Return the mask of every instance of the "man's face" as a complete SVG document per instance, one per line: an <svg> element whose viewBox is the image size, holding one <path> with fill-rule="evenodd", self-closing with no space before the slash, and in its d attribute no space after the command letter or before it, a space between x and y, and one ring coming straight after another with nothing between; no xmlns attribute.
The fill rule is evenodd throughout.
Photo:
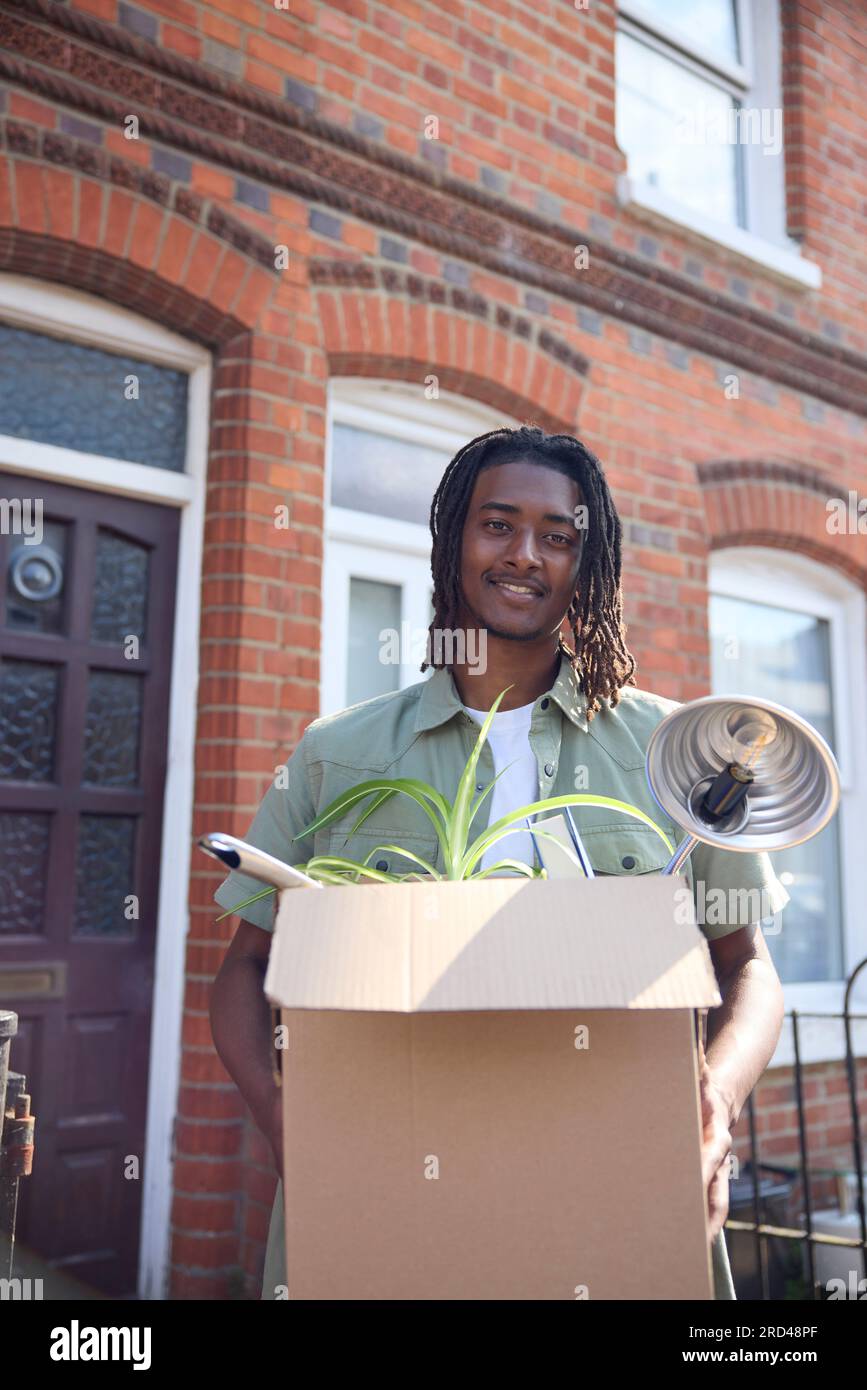
<svg viewBox="0 0 867 1390"><path fill-rule="evenodd" d="M575 594L584 533L575 526L576 507L585 500L577 483L560 472L528 462L519 461L490 467L477 478L467 511L462 540L460 577L463 601L459 621L461 626L486 628L490 637L529 642L557 634ZM516 593L504 587L502 581L532 589L532 593Z"/></svg>

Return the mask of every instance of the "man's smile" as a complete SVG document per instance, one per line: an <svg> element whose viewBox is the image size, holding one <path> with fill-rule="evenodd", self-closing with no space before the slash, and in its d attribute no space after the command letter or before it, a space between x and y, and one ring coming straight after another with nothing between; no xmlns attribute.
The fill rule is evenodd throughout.
<svg viewBox="0 0 867 1390"><path fill-rule="evenodd" d="M530 584L523 584L517 581L495 580L488 580L489 584L496 588L508 601L513 602L529 603L543 596L540 589Z"/></svg>

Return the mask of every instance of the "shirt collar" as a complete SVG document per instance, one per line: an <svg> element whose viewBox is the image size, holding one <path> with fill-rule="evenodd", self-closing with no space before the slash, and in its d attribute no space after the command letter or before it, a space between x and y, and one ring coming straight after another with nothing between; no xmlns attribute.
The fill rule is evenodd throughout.
<svg viewBox="0 0 867 1390"><path fill-rule="evenodd" d="M432 675L423 684L415 722L415 732L422 732L440 726L464 710L449 667L434 668ZM560 665L557 677L547 695L557 702L566 717L584 732L588 731L585 709L585 701L568 657L561 651Z"/></svg>

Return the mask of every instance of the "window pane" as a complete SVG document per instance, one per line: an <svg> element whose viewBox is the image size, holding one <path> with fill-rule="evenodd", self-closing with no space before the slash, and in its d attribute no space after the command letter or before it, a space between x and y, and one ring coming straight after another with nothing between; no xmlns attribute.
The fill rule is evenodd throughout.
<svg viewBox="0 0 867 1390"><path fill-rule="evenodd" d="M712 675L713 693L756 694L788 707L809 721L834 749L829 622L805 613L714 594L710 604ZM775 871L792 898L782 913L782 931L768 935L768 945L778 971L785 983L842 979L843 971L838 822L836 816L826 828L805 844L771 854Z"/></svg>
<svg viewBox="0 0 867 1390"><path fill-rule="evenodd" d="M76 871L76 889L74 936L130 937L135 935L135 920L126 916L127 897L134 893L134 857L137 820L133 816L93 815L80 816Z"/></svg>
<svg viewBox="0 0 867 1390"><path fill-rule="evenodd" d="M58 666L7 659L0 664L0 778L33 782L47 782L53 779L57 720Z"/></svg>
<svg viewBox="0 0 867 1390"><path fill-rule="evenodd" d="M731 140L736 105L730 94L622 32L617 37L617 80L616 127L618 144L627 157L630 176L646 182L680 202L713 219L733 225L744 225L739 195L739 145Z"/></svg>
<svg viewBox="0 0 867 1390"><path fill-rule="evenodd" d="M347 704L352 705L380 694L399 689L400 677L401 591L399 586L352 577L350 582L349 625L349 652L347 686ZM381 636L387 629L397 634L390 645L397 648L397 660L388 660L387 636Z"/></svg>
<svg viewBox="0 0 867 1390"><path fill-rule="evenodd" d="M184 372L0 323L0 433L176 471L185 469L187 377Z"/></svg>
<svg viewBox="0 0 867 1390"><path fill-rule="evenodd" d="M121 644L127 636L136 635L144 642L148 580L149 553L145 548L100 528L97 536L91 633L94 640Z"/></svg>
<svg viewBox="0 0 867 1390"><path fill-rule="evenodd" d="M43 908L50 839L50 815L41 813L27 814L2 812L0 816L0 843L4 847L0 862L0 932L35 935L43 932Z"/></svg>
<svg viewBox="0 0 867 1390"><path fill-rule="evenodd" d="M334 505L428 526L432 498L450 458L441 451L335 422L332 432L332 470L331 501Z"/></svg>
<svg viewBox="0 0 867 1390"><path fill-rule="evenodd" d="M88 693L84 737L84 762L82 779L85 783L109 786L135 785L138 780L139 750L143 677L129 673L93 670L88 675Z"/></svg>
<svg viewBox="0 0 867 1390"><path fill-rule="evenodd" d="M723 58L735 61L739 60L739 49L734 0L652 0L653 16L662 24L669 24L680 30L683 35Z"/></svg>

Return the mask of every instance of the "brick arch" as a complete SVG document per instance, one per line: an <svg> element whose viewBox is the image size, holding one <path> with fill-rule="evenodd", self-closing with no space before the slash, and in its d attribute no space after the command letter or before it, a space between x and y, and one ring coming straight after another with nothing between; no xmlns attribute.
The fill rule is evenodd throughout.
<svg viewBox="0 0 867 1390"><path fill-rule="evenodd" d="M867 591L867 548L864 536L850 533L838 535L829 533L827 503L832 497L847 499L849 489L813 468L791 460L767 459L726 460L702 464L697 468L712 549L743 545L764 546L795 551L841 572Z"/></svg>
<svg viewBox="0 0 867 1390"><path fill-rule="evenodd" d="M524 422L535 423L552 432L573 432L578 419L585 381L586 363L558 360L559 344L549 336L550 350L500 326L476 320L439 305L413 301L407 296L343 288L318 291L316 297L329 374L397 379L422 385L428 375L436 375L440 387L486 404Z"/></svg>
<svg viewBox="0 0 867 1390"><path fill-rule="evenodd" d="M194 199L183 211L167 205L165 187L125 161L113 159L86 174L34 158L4 157L0 159L0 271L29 275L86 291L131 310L207 346L215 347L253 329L274 293L280 277L232 241L251 242L244 227Z"/></svg>

